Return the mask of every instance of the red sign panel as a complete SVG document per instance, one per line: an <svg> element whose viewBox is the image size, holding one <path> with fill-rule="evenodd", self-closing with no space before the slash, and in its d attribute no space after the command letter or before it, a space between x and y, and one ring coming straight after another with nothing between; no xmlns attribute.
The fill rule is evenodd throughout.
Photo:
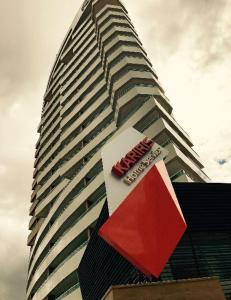
<svg viewBox="0 0 231 300"><path fill-rule="evenodd" d="M142 148L140 153L137 152L137 146L130 148L132 151L123 153L122 158L112 169L112 173L108 173L109 165L107 159L107 153L110 149L110 145L104 152L103 157L103 163L106 157L105 166L106 166L105 175L118 178L105 178L107 191L110 197L109 201L112 201L111 187L114 183L117 187L116 192L118 196L125 195L104 225L99 229L99 235L123 256L135 266L146 274L158 277L169 259L187 227L170 180L163 160L153 163L155 159L150 158L145 170L134 185L124 185L125 181L116 179L125 176L129 177L133 175L126 175L128 171L132 168L132 174L136 174L135 166L142 157L142 161L141 165L143 165L147 159L146 155L153 157L149 153L153 146L153 141L144 138L140 144ZM121 186L121 193L119 190L119 183ZM137 141L138 136L134 132ZM108 160L111 161L111 155ZM116 198L116 194L112 195Z"/></svg>

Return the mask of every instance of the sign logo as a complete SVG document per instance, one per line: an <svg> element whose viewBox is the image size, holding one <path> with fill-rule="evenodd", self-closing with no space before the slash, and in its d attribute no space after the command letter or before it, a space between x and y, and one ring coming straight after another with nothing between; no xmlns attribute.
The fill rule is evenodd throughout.
<svg viewBox="0 0 231 300"><path fill-rule="evenodd" d="M145 137L141 142L134 147L131 151L127 153L125 157L123 158L112 167L112 173L118 177L121 178L125 176L132 168L134 166L141 160L140 165L124 178L124 182L129 185L133 183L144 171L145 169L151 165L154 161L162 152L160 147L159 146L156 150L152 150L154 143L151 139ZM147 157L146 156L145 158L146 154L150 154Z"/></svg>
<svg viewBox="0 0 231 300"><path fill-rule="evenodd" d="M121 177L125 175L146 153L150 151L154 143L153 141L148 139L149 138L146 138L137 145L123 158L122 158L120 162L117 162L117 164L113 166L112 171L113 173L119 177Z"/></svg>

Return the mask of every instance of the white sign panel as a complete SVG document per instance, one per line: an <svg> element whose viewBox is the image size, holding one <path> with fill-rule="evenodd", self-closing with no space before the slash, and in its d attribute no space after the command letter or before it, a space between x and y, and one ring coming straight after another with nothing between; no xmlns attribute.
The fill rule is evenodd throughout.
<svg viewBox="0 0 231 300"><path fill-rule="evenodd" d="M149 139L143 134L131 127L126 130L107 144L102 149L102 157L105 181L109 210L109 214L112 215L122 202L130 193L135 187L144 177L154 164L163 159L168 155L168 151L151 140Z"/></svg>

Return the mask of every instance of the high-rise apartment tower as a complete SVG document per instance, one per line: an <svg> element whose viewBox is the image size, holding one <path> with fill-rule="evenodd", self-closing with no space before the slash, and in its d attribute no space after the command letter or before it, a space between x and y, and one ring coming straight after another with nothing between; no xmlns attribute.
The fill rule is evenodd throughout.
<svg viewBox="0 0 231 300"><path fill-rule="evenodd" d="M192 148L193 144L188 135L177 122L172 114L172 106L163 89L123 4L118 0L89 0L84 2L69 30L54 63L44 97L41 121L38 128L40 136L36 145L35 158L31 202L29 228L31 232L28 238L28 244L31 248L28 275L27 299L34 300L63 299L82 299L78 281L77 268L106 197L100 150L103 145L116 134L131 126L153 139L168 150L169 154L165 162L172 181L207 181L200 158Z"/></svg>

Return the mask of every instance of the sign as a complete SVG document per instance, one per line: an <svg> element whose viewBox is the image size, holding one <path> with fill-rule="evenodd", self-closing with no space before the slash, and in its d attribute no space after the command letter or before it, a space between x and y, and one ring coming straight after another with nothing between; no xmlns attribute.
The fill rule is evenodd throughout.
<svg viewBox="0 0 231 300"><path fill-rule="evenodd" d="M163 160L169 154L166 150L133 128L129 128L102 148L102 156L109 211L109 218L99 231L99 235L109 244L136 267L147 275L159 276L187 227Z"/></svg>
<svg viewBox="0 0 231 300"><path fill-rule="evenodd" d="M103 164L104 175L107 194L107 198L109 209L109 214L111 215L131 192L134 188L145 176L150 169L154 165L159 161L164 159L168 155L168 151L156 143L146 137L145 135L130 127L103 147L101 152ZM160 153L154 158L152 153ZM142 165L146 167L141 171ZM137 154L136 159L135 154Z"/></svg>

